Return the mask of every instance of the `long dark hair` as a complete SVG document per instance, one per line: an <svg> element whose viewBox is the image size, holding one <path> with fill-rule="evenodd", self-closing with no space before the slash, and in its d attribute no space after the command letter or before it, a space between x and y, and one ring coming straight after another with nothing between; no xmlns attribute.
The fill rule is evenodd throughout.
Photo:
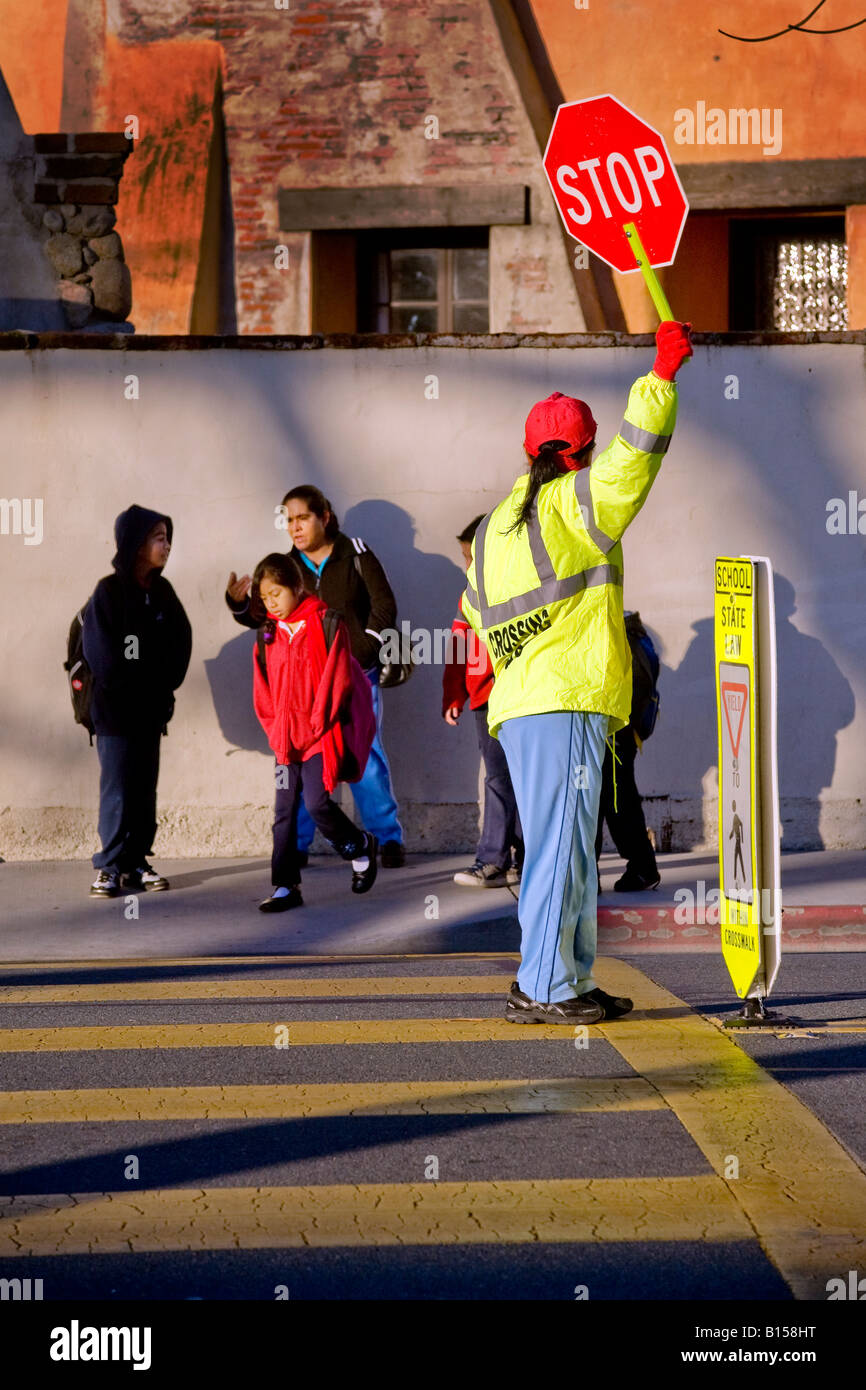
<svg viewBox="0 0 866 1390"><path fill-rule="evenodd" d="M258 563L253 574L250 595L250 614L259 621L264 621L267 616L267 611L260 594L261 583L266 577L282 587L288 588L297 594L305 592L303 576L299 565L289 553L271 553Z"/></svg>
<svg viewBox="0 0 866 1390"><path fill-rule="evenodd" d="M330 541L335 539L339 530L339 522L330 502L318 488L312 485L300 485L287 492L281 505L285 508L290 500L302 500L318 518L323 522L326 539ZM324 517L326 512L330 513L328 523L324 524Z"/></svg>
<svg viewBox="0 0 866 1390"><path fill-rule="evenodd" d="M503 534L517 532L532 519L535 511L537 495L541 487L557 478L564 471L565 463L563 456L564 451L570 448L568 442L560 440L550 440L543 443L531 465L525 494L515 521ZM595 444L595 440L579 451L574 451L571 457L580 462L588 458Z"/></svg>

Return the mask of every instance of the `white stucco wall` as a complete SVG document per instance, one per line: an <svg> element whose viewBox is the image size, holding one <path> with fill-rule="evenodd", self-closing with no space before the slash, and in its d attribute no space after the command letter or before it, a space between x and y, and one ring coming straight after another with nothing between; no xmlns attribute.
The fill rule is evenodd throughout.
<svg viewBox="0 0 866 1390"><path fill-rule="evenodd" d="M503 496L521 467L522 426L530 404L557 388L590 400L605 443L618 428L630 383L653 363L647 345L383 348L142 350L128 339L126 349L86 347L0 351L0 425L4 442L3 497L43 500L42 544L0 534L2 761L0 788L0 856L50 858L91 853L95 843L97 756L72 718L62 665L70 617L111 563L113 518L132 502L164 510L175 520L175 541L168 571L195 629L193 662L162 752L160 853L262 853L267 847L271 765L249 703L251 637L233 623L221 599L228 570L245 571L287 539L273 524L274 509L289 486L306 481L323 487L348 534L362 536L387 567L404 617L416 627L448 627L463 580L456 532ZM864 346L859 342L701 347L681 375L679 425L660 477L625 542L625 606L639 608L662 653L662 716L637 768L650 822L668 848L712 843L716 764L712 655L712 560L719 553L768 554L778 572L782 809L786 846L866 847L866 535L828 535L827 502L855 490L866 508ZM472 723L448 730L440 716L441 667L419 669L409 686L386 693L386 740L411 848L471 848L475 832L478 759ZM739 380L739 399L725 399L725 381ZM438 377L438 400L424 396L429 376ZM139 399L127 399L130 376L137 377Z"/></svg>

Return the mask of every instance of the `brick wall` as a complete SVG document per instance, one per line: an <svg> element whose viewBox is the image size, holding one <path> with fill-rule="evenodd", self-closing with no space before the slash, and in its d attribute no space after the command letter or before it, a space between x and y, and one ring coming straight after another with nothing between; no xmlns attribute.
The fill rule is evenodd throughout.
<svg viewBox="0 0 866 1390"><path fill-rule="evenodd" d="M277 215L278 187L338 187L427 183L444 184L521 183L531 186L532 227L498 229L492 238L491 327L492 331L576 331L583 327L551 200L541 177L537 147L486 0L387 0L364 5L355 0L290 0L289 9L192 0L108 0L108 28L126 45L195 36L220 43L224 53L224 100L234 222L238 328L241 333L305 332L310 328L309 238L303 234L281 235ZM275 269L274 246L289 246L289 268ZM434 114L439 122L439 139L425 139L425 117Z"/></svg>

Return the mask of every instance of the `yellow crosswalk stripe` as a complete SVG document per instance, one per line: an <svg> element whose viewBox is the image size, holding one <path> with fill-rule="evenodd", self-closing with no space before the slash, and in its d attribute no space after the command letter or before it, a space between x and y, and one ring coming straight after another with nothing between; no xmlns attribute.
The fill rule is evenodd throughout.
<svg viewBox="0 0 866 1390"><path fill-rule="evenodd" d="M611 958L599 963L604 989L630 995L641 1013L601 1027L602 1033L631 1067L657 1088L738 1202L763 1247L799 1299L826 1298L826 1279L866 1264L866 1175L842 1146L808 1108L753 1060L731 1037L684 1006L684 1002L629 964Z"/></svg>
<svg viewBox="0 0 866 1390"><path fill-rule="evenodd" d="M630 1112L667 1109L666 1102L640 1077L606 1078L565 1077L545 1080L431 1081L281 1085L238 1085L187 1087L145 1087L80 1090L0 1092L0 1124L106 1122L155 1120L318 1117L331 1115L360 1116L425 1114Z"/></svg>
<svg viewBox="0 0 866 1390"><path fill-rule="evenodd" d="M28 986L0 985L0 1003L23 1004L204 1000L337 998L399 996L506 995L514 976L507 974L480 976L436 975L414 976L379 976L295 979L166 980L135 981Z"/></svg>
<svg viewBox="0 0 866 1390"><path fill-rule="evenodd" d="M492 1041L521 1042L559 1039L566 1047L571 1046L573 1030L565 1025L515 1025L496 1017L473 1019L328 1020L316 1022L208 1023L114 1026L23 1028L0 1030L0 1053L98 1050L302 1046L365 1044L447 1043Z"/></svg>
<svg viewBox="0 0 866 1390"><path fill-rule="evenodd" d="M724 1183L714 1175L659 1178L348 1185L301 1187L145 1190L66 1196L0 1196L0 1257L168 1251L311 1247L519 1243L686 1241L707 1240L717 1242L750 1239L754 1233Z"/></svg>
<svg viewBox="0 0 866 1390"><path fill-rule="evenodd" d="M95 970L156 969L197 966L223 966L230 970L238 965L285 966L329 964L345 965L377 963L381 964L417 961L429 963L455 961L502 960L521 961L518 953L503 951L483 952L467 952L377 954L361 953L250 955L167 957L114 957L99 959L0 963L0 979L4 972L15 973L36 971L69 973L78 970L84 973Z"/></svg>

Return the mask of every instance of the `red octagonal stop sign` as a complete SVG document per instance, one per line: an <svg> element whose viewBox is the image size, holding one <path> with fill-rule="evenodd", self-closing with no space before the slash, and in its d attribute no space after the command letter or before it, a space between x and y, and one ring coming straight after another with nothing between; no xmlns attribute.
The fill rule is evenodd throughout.
<svg viewBox="0 0 866 1390"><path fill-rule="evenodd" d="M542 163L567 232L618 271L637 270L634 253L622 225L634 222L651 266L672 265L688 211L688 202L662 136L612 95L605 95L561 105L557 111Z"/></svg>

